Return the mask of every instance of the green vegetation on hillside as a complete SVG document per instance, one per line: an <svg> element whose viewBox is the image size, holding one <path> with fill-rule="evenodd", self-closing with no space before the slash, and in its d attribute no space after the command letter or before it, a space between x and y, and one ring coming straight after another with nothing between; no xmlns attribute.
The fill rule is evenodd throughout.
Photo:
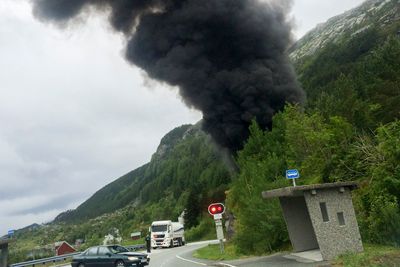
<svg viewBox="0 0 400 267"><path fill-rule="evenodd" d="M382 123L387 123L400 117L398 105L400 98L399 93L400 59L399 39L396 35L396 31L400 26L400 22L397 25L383 32L375 28L371 28L342 43L333 43L324 48L315 56L308 59L302 64L298 65L298 70L301 82L308 94L308 108L322 114L326 118L337 115L347 119L351 123L359 129L374 129Z"/></svg>
<svg viewBox="0 0 400 267"><path fill-rule="evenodd" d="M272 131L262 131L255 122L251 127L251 135L243 150L238 154L239 174L233 181L228 197L228 205L237 217L235 243L239 252L248 254L255 253L260 254L278 249L288 243L288 236L278 202L261 200L261 192L267 190L290 185L284 176L286 169L295 168L300 170L302 177L299 182L305 184L345 181L359 181L361 188L354 192L354 202L362 236L364 242L400 246L400 120L400 39L391 33L387 37L376 29L371 29L347 41L328 46L312 57L297 66L301 81L309 97L308 105L305 109L295 106L287 106L285 110L274 117Z"/></svg>

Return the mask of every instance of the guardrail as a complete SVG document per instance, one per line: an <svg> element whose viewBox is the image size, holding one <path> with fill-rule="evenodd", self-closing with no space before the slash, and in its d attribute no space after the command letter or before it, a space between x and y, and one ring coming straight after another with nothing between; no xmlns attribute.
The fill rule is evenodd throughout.
<svg viewBox="0 0 400 267"><path fill-rule="evenodd" d="M81 254L81 252L77 252L77 253L66 254L61 256L57 256L41 259L24 262L9 265L11 266L9 267L18 267L35 266L40 264L53 263L65 262L67 259L73 257L73 256ZM146 244L138 244L140 245L124 246L128 249L132 251L135 251L146 248Z"/></svg>
<svg viewBox="0 0 400 267"><path fill-rule="evenodd" d="M73 257L73 256L81 254L81 252L77 252L77 253L66 254L61 256L57 256L41 259L29 261L13 264L10 265L10 267L16 267L35 266L41 264L51 263L55 263L64 262L69 258Z"/></svg>

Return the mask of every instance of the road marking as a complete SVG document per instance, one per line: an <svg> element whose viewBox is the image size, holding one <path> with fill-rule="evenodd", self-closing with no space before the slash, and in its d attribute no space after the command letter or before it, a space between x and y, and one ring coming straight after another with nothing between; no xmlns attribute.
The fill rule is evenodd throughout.
<svg viewBox="0 0 400 267"><path fill-rule="evenodd" d="M217 263L220 265L230 267L236 267L236 266L225 263Z"/></svg>
<svg viewBox="0 0 400 267"><path fill-rule="evenodd" d="M186 259L181 257L182 256L176 255L177 258L184 261L200 265L207 266L207 264L202 263Z"/></svg>

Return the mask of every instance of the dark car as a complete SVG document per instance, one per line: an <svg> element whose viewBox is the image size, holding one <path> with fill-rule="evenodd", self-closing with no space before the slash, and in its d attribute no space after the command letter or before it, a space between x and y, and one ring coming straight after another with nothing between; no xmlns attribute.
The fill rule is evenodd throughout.
<svg viewBox="0 0 400 267"><path fill-rule="evenodd" d="M132 252L124 247L116 245L110 245L108 246L100 246L92 247L83 252L83 253L73 257L72 264L71 262L72 267L133 267L141 267L149 264L150 259L148 255L144 253L136 252Z"/></svg>

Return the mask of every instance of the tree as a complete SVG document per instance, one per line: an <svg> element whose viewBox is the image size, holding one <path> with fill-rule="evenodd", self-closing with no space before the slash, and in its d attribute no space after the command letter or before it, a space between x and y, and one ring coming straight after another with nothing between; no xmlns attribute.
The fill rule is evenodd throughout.
<svg viewBox="0 0 400 267"><path fill-rule="evenodd" d="M199 223L199 217L201 213L200 200L200 198L199 191L195 190L190 190L190 191L185 207L184 220L186 229L191 229L192 227L196 227Z"/></svg>

